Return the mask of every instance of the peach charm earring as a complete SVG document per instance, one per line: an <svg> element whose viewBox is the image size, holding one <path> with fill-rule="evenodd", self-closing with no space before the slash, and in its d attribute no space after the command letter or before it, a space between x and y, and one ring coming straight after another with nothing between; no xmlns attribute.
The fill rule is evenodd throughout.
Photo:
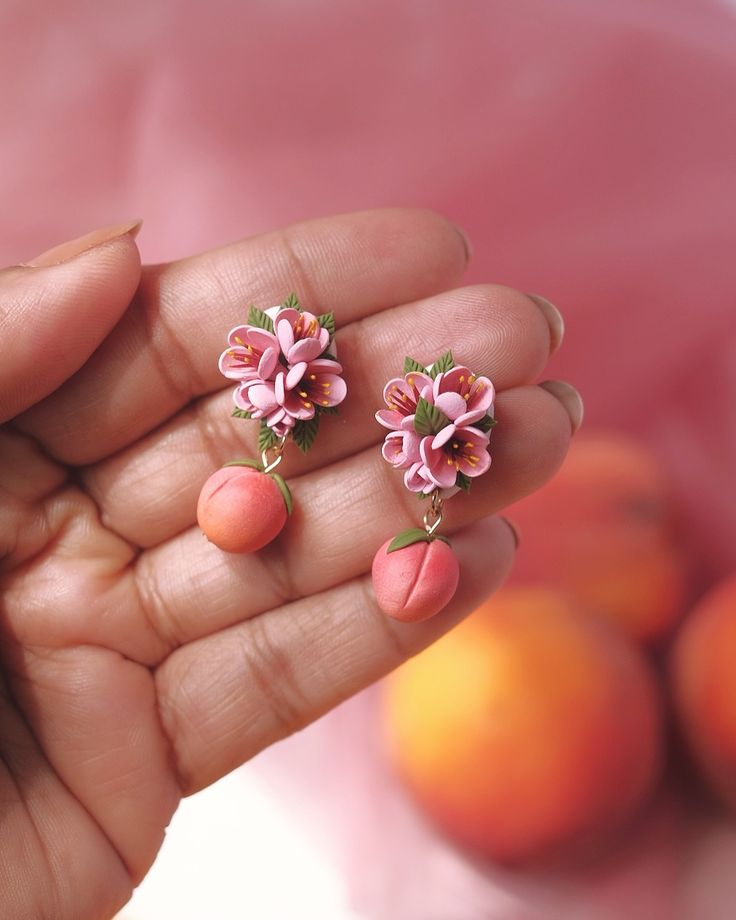
<svg viewBox="0 0 736 920"><path fill-rule="evenodd" d="M466 366L456 365L450 351L426 368L412 358L405 358L404 376L389 380L384 389L385 407L376 413L376 420L387 430L382 450L384 459L403 473L406 488L429 502L422 526L406 530L384 544L375 555L372 568L373 587L378 604L386 614L399 620L415 622L431 617L447 605L456 592L460 575L458 561L446 537L437 531L442 523L444 502L459 492L469 490L473 480L487 471L491 463L489 448L491 430L496 423L493 413L495 390L488 377L474 375Z"/></svg>
<svg viewBox="0 0 736 920"><path fill-rule="evenodd" d="M231 460L207 479L201 491L197 508L198 524L209 540L226 552L245 553L259 550L277 536L292 511L293 501L288 485L276 471L288 442L293 441L304 453L310 449L317 435L322 414L335 413L348 392L335 356L335 321L332 313L317 315L302 309L293 292L282 304L263 311L251 305L246 324L237 326L229 333L227 347L219 358L219 369L224 376L237 382L233 395L235 406L231 415L239 419L254 419L260 423L258 442L260 460L248 458Z"/></svg>

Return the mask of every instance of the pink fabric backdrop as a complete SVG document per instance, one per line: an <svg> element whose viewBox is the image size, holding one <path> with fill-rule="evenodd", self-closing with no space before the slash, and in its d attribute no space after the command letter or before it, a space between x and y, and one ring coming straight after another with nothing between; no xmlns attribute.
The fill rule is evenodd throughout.
<svg viewBox="0 0 736 920"><path fill-rule="evenodd" d="M468 280L494 280L545 294L562 308L568 322L567 345L553 372L571 378L585 394L589 422L619 426L639 433L659 451L678 484L695 543L711 575L736 567L736 436L732 413L736 387L736 263L733 231L736 196L736 25L732 8L705 0L490 0L341 2L276 0L267 3L207 2L52 3L5 0L0 7L0 263L26 259L48 246L96 226L139 215L147 220L139 242L148 261L176 257L307 216L387 204L423 205L438 209L468 229L476 250ZM499 884L482 881L466 897L487 907L461 916L536 917ZM458 867L454 884L443 871L422 889L427 896L472 880ZM381 875L381 845L368 835L362 844ZM415 830L410 849L416 865L431 844ZM324 732L340 732L340 713L316 730L324 752ZM390 917L434 917L413 903ZM659 887L663 917L672 862ZM299 756L307 757L304 738L296 740ZM349 774L355 757L338 761ZM349 834L333 836L347 846Z"/></svg>

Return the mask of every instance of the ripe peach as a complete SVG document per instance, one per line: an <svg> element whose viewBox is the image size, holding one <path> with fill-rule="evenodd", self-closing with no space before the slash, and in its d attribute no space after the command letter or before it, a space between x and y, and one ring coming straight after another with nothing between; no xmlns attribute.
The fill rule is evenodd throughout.
<svg viewBox="0 0 736 920"><path fill-rule="evenodd" d="M583 613L564 595L544 589L505 588L448 635L402 667L388 680L385 712L389 747L393 761L419 805L452 839L486 857L507 862L577 856L581 848L603 842L607 833L626 823L652 789L659 773L662 754L662 719L655 680L641 651L602 620Z"/></svg>
<svg viewBox="0 0 736 920"><path fill-rule="evenodd" d="M510 582L514 584L553 585L573 596L586 608L600 613L640 641L655 641L668 634L682 611L688 580L684 554L680 545L665 477L652 456L644 447L621 435L598 434L577 436L559 473L547 486L508 509L509 517L518 525L523 537Z"/></svg>
<svg viewBox="0 0 736 920"><path fill-rule="evenodd" d="M695 758L711 785L732 808L736 808L736 662L736 573L717 585L696 605L678 633L671 655L671 683L678 716Z"/></svg>
<svg viewBox="0 0 736 920"><path fill-rule="evenodd" d="M381 546L374 558L372 568L372 580L378 605L387 615L405 622L417 622L433 616L445 607L455 594L459 579L459 566L457 558L448 544L442 540L436 539L431 542L420 541L388 553L389 540Z"/></svg>
<svg viewBox="0 0 736 920"><path fill-rule="evenodd" d="M201 490L197 508L197 519L200 527L210 541L227 553L248 553L260 549L276 537L283 527L287 518L287 509L283 494L272 477L248 466L229 466L220 469L210 476Z"/></svg>

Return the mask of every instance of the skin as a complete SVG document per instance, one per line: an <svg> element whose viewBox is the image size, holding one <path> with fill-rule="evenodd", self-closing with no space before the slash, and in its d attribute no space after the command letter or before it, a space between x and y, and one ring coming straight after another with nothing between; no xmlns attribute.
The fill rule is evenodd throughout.
<svg viewBox="0 0 736 920"><path fill-rule="evenodd" d="M0 586L0 915L22 920L108 918L123 904L151 865L176 804L381 676L445 632L500 584L511 566L515 539L496 511L546 482L565 456L573 425L563 400L535 385L552 349L552 332L540 308L523 294L493 284L457 289L467 260L464 243L452 224L426 211L384 210L314 221L171 264L142 268L132 233L122 233L57 265L11 267L0 272ZM296 510L278 539L260 553L239 557L225 554L204 540L195 523L197 496L207 477L231 456L255 455L256 426L230 418L231 390L215 366L227 330L243 319L244 304L277 304L291 288L299 291L306 308L334 309L349 394L338 418L326 420L316 448L304 457L291 450L281 469L291 485ZM422 624L393 623L378 610L369 584L374 550L395 532L417 524L417 502L379 455L382 432L373 419L383 383L401 365L406 351L428 360L449 347L499 386L493 472L474 485L473 501L451 501L445 524L464 573L457 595L440 615Z"/></svg>

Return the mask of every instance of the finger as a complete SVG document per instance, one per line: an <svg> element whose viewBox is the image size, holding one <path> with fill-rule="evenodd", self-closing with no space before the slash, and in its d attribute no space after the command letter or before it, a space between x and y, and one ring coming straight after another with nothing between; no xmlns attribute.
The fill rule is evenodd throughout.
<svg viewBox="0 0 736 920"><path fill-rule="evenodd" d="M458 361L490 376L499 390L528 383L537 378L549 358L551 334L547 320L534 301L519 292L501 286L486 285L462 289L399 307L347 326L339 333L339 347L349 394L337 418L326 418L321 425L318 448L303 457L296 449L289 451L281 470L288 478L333 462L381 441L382 431L373 414L383 403L381 395L385 381L401 371L406 353L428 362L451 347ZM83 472L83 481L100 507L105 524L138 546L154 546L194 524L198 492L206 478L225 461L240 456L257 456L258 424L231 418L232 397L231 389L205 398L135 446Z"/></svg>
<svg viewBox="0 0 736 920"><path fill-rule="evenodd" d="M140 278L140 260L134 238L140 227L139 221L99 230L49 251L24 265L12 267L0 272L0 347L3 357L0 363L0 422L9 419L55 390L80 368L118 320L129 304Z"/></svg>
<svg viewBox="0 0 736 920"><path fill-rule="evenodd" d="M436 293L456 284L466 264L463 240L453 225L429 211L394 209L359 213L303 223L177 263L146 268L138 298L116 330L83 369L68 384L21 420L22 429L38 437L53 456L73 464L89 463L114 453L159 425L195 397L225 386L216 364L227 330L243 320L250 302L265 308L281 301L291 290L297 291L305 308L334 312L339 326L390 306Z"/></svg>
<svg viewBox="0 0 736 920"><path fill-rule="evenodd" d="M301 476L292 482L296 510L276 542L257 554L238 556L226 554L207 542L196 528L142 555L130 573L136 588L128 593L139 599L160 644L170 649L222 629L291 600L321 592L369 571L374 553L388 537L420 522L425 506L403 487L401 475L389 467L375 448L321 470ZM443 531L449 533L496 512L542 485L560 466L571 436L571 420L565 408L553 395L537 386L509 390L498 398L499 425L492 437L493 464L489 473L474 482L470 496L460 495L448 502Z"/></svg>
<svg viewBox="0 0 736 920"><path fill-rule="evenodd" d="M310 599L298 601L177 650L157 669L156 684L163 726L171 742L178 773L185 794L204 787L276 741L305 726L348 697L367 686L439 637L500 585L511 567L515 545L514 533L502 519L494 518L469 528L455 538L454 547L461 564L460 589L448 608L432 620L412 625L388 620L376 605L367 577L356 579Z"/></svg>

